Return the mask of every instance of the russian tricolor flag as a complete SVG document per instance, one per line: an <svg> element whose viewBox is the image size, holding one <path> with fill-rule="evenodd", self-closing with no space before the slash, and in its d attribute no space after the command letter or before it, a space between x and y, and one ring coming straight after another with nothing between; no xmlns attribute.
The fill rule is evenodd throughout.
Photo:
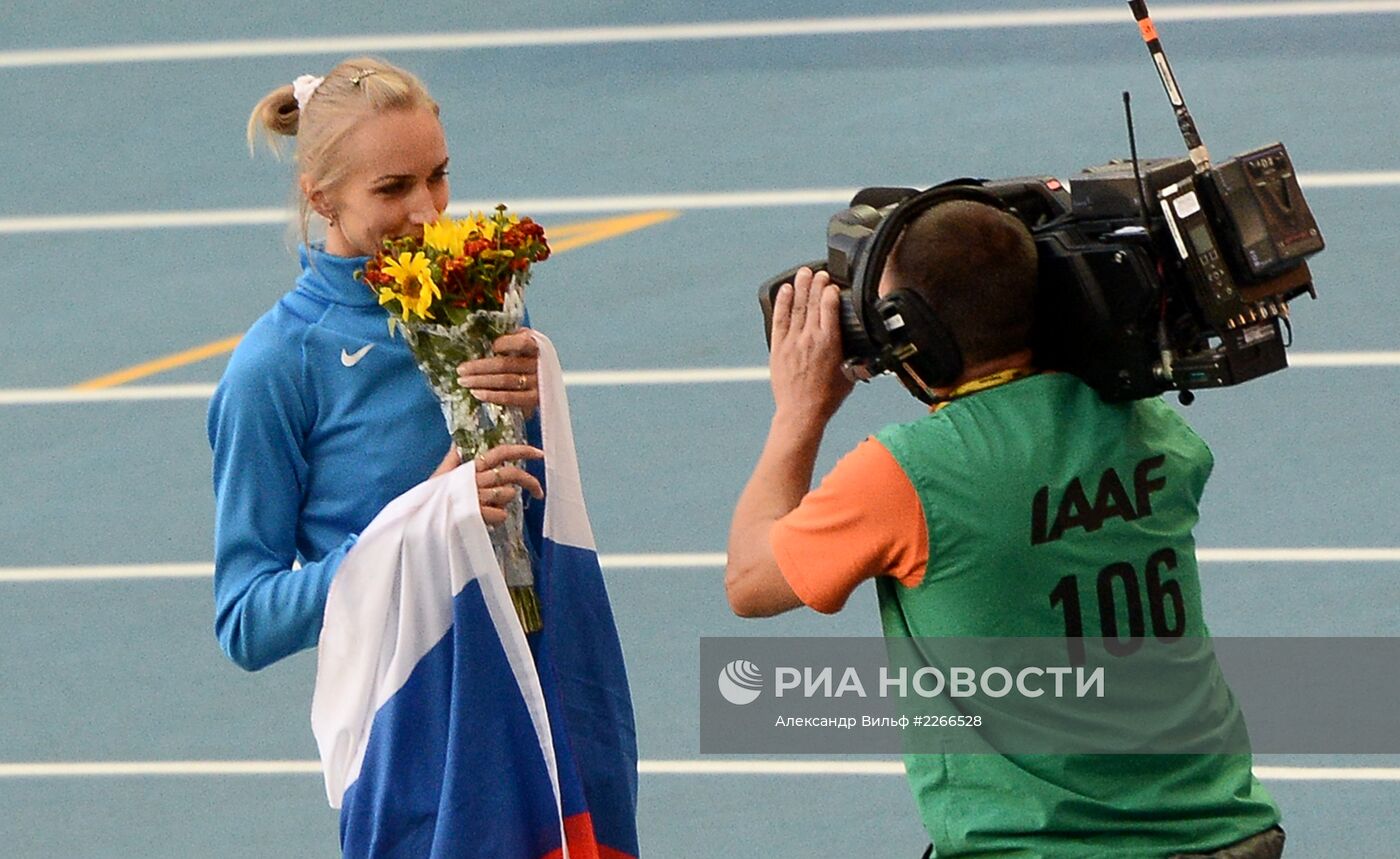
<svg viewBox="0 0 1400 859"><path fill-rule="evenodd" d="M547 339L537 334L540 344L541 426L547 491L536 583L544 620L544 631L527 636L522 632L479 511L473 469L465 467L416 487L387 506L367 528L342 563L330 588L320 642L311 724L320 750L330 804L341 809L341 844L346 858L619 859L638 856L636 827L637 755L632 707L622 655L587 519L558 357Z"/></svg>

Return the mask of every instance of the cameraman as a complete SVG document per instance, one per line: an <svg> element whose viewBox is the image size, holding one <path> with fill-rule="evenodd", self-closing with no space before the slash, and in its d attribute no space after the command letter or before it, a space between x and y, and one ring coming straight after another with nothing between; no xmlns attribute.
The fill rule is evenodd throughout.
<svg viewBox="0 0 1400 859"><path fill-rule="evenodd" d="M1141 570L1145 559L1172 552L1187 636L1205 636L1192 534L1201 492L1213 463L1209 449L1159 398L1110 405L1070 373L1036 373L1029 344L1038 255L1031 235L1017 217L982 202L951 200L938 203L911 222L886 260L879 294L899 288L918 291L962 350L964 373L950 385L932 390L939 404L925 418L885 428L844 456L815 490L809 487L824 428L853 387L843 374L838 290L825 274L804 269L778 293L773 312L770 361L775 410L765 447L733 514L725 586L732 610L744 617L767 617L804 605L834 614L863 581L875 578L886 637L1064 637L1067 614L1051 592L1078 570L1090 573L1082 617L1094 620L1092 572L1127 558ZM1272 859L1283 851L1278 809L1251 772L1247 755L908 755L906 771L922 820L941 857L976 855L1055 857L1197 857ZM1225 721L1241 719L1232 696ZM1119 490L1103 489L1111 469Z"/></svg>

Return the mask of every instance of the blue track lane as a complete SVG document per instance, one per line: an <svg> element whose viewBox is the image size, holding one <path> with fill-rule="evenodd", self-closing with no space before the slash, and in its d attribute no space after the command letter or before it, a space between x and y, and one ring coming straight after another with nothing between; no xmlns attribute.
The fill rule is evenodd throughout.
<svg viewBox="0 0 1400 859"><path fill-rule="evenodd" d="M1132 90L1144 155L1183 152L1158 81L1125 8L1123 25L389 54L422 75L444 107L456 199L517 199L925 184L960 175L1060 174L1127 154L1119 92ZM311 758L312 653L250 676L223 660L213 639L211 582L198 580L0 584L0 762ZM311 56L0 70L0 217L281 206L290 198L291 166L247 155L242 132L248 109L270 88L333 59ZM283 227L269 226L0 236L0 282L10 313L0 345L0 388L60 387L241 332L289 286L296 270ZM539 270L529 298L534 322L553 337L567 370L756 366L766 360L754 295L758 281L822 252L827 205L686 211L671 222L559 255ZM212 503L202 401L0 407L0 567L204 561L211 556ZM1198 536L1203 547L1396 546L1397 368L1295 369L1235 390L1204 393L1187 414L1218 456ZM1161 34L1205 138L1217 158L1282 138L1302 172L1400 170L1400 15L1161 24ZM766 382L573 389L571 395L580 460L600 553L722 551L732 504L758 452L771 408ZM17 857L334 857L337 825L316 775L0 780L0 854ZM802 2L453 4L340 4L332 20L322 4L253 3L219 16L196 4L100 2L0 8L0 51L132 43L1001 10L992 0L943 4ZM648 856L918 856L924 843L899 776L645 775L641 786L641 846ZM729 615L716 568L608 571L607 577L632 674L643 759L697 758L698 638L713 635L878 635L873 592L864 591L834 620L805 612L760 627ZM1321 300L1294 305L1298 351L1397 350L1400 186L1309 191L1330 248L1312 264ZM1201 568L1209 621L1216 635L1396 635L1397 564L1204 563ZM1400 836L1398 782L1274 781L1295 856L1390 857ZM891 382L860 389L831 427L819 469L884 422L918 415L918 406ZM1294 766L1397 766L1391 758L1275 757L1261 763ZM213 383L224 363L217 357L147 381ZM541 216L548 227L597 215Z"/></svg>

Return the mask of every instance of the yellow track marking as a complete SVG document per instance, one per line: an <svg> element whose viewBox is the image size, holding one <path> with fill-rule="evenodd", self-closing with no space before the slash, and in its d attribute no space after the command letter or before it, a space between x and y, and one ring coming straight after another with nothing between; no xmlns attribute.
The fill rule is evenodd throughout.
<svg viewBox="0 0 1400 859"><path fill-rule="evenodd" d="M190 364L233 351L243 336L238 335L151 361L143 363L75 385L74 389L89 390L109 388Z"/></svg>
<svg viewBox="0 0 1400 859"><path fill-rule="evenodd" d="M553 253L560 253L610 239L673 219L680 214L676 211L651 211L598 220L567 224L547 229ZM242 339L242 335L237 335L84 381L72 387L77 390L96 390L114 387L231 352Z"/></svg>
<svg viewBox="0 0 1400 859"><path fill-rule="evenodd" d="M553 252L560 253L617 237L673 219L680 214L676 211L655 211L634 214L557 228L552 232L551 247Z"/></svg>

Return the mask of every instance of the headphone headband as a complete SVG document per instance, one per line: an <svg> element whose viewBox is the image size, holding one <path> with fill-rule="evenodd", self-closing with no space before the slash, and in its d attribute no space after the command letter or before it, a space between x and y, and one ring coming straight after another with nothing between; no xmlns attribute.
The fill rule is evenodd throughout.
<svg viewBox="0 0 1400 859"><path fill-rule="evenodd" d="M879 286L888 258L906 227L931 208L948 201L963 200L981 203L1006 211L1008 207L993 194L983 189L978 179L956 179L908 196L880 221L857 256L851 276L852 296L858 322L879 355L879 370L892 370L910 392L928 404L936 400L931 388L947 386L962 374L963 358L957 342L922 295L916 290L898 288L883 298L879 294Z"/></svg>
<svg viewBox="0 0 1400 859"><path fill-rule="evenodd" d="M889 256L906 227L924 213L938 204L953 200L966 200L987 204L1004 211L1008 208L998 197L982 188L980 180L965 178L950 180L908 197L880 222L868 241L866 252L862 254L851 276L853 295L867 334L879 342L884 332L884 325L875 311L880 281Z"/></svg>

